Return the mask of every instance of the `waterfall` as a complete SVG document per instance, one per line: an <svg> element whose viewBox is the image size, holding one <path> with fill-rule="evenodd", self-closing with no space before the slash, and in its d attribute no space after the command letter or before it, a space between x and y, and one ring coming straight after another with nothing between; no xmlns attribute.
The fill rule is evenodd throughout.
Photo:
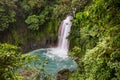
<svg viewBox="0 0 120 80"><path fill-rule="evenodd" d="M65 18L66 19L61 22L61 25L60 24L59 31L58 31L59 36L58 36L58 46L56 48L50 48L50 51L48 51L50 53L46 54L48 56L54 59L55 54L57 56L61 57L60 57L65 59L65 58L68 58L68 49L69 49L69 42L67 38L71 29L72 23L71 21L74 18L72 16L68 16ZM53 54L53 55L50 54ZM54 56L53 55L54 55Z"/></svg>
<svg viewBox="0 0 120 80"><path fill-rule="evenodd" d="M69 58L68 54L69 46L69 42L67 38L71 29L72 23L71 21L73 17L71 16L67 16L61 23L61 25L60 25L58 33L59 33L58 38L58 46L54 48L46 48L35 50L29 53L32 55L36 55L41 59L39 60L46 61L46 58L48 62L44 67L47 72L46 74L57 74L58 72L59 71L65 69L69 69L71 71L75 70L77 67L77 65L75 61L74 61L70 58ZM38 68L38 69L40 68L40 64L36 64L36 65L31 64L32 67L34 67L34 66Z"/></svg>
<svg viewBox="0 0 120 80"><path fill-rule="evenodd" d="M58 57L62 59L64 59L68 58L69 43L68 39L67 38L69 35L70 29L71 31L72 22L70 21L74 18L73 17L69 15L61 22L58 32L59 36L58 34L58 43L57 47L44 49L46 50L45 54L42 55L46 55L44 56L48 57L52 59L56 59ZM35 53L37 51L41 51L42 49L38 50L35 50ZM33 51L32 53L34 53Z"/></svg>
<svg viewBox="0 0 120 80"><path fill-rule="evenodd" d="M58 33L59 33L58 40L58 48L64 50L68 52L69 46L69 42L67 38L71 29L72 24L71 19L72 21L72 16L67 16L65 20L64 19L60 26Z"/></svg>

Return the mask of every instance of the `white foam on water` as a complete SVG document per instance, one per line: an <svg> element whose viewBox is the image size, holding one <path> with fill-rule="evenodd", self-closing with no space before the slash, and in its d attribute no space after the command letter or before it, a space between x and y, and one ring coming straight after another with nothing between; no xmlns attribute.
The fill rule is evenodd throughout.
<svg viewBox="0 0 120 80"><path fill-rule="evenodd" d="M48 52L43 55L49 56L48 57L53 59L57 57L55 56L62 58L63 59L68 58L68 54L67 51L63 50L60 48L51 48L47 51Z"/></svg>
<svg viewBox="0 0 120 80"><path fill-rule="evenodd" d="M68 58L69 42L67 38L69 35L70 29L71 31L72 22L70 21L74 18L71 16L67 16L65 20L63 20L59 28L59 32L58 30L59 34L58 39L58 46L55 48L49 48L48 52L45 54L47 56L53 59L57 57L55 56L57 56L63 59Z"/></svg>

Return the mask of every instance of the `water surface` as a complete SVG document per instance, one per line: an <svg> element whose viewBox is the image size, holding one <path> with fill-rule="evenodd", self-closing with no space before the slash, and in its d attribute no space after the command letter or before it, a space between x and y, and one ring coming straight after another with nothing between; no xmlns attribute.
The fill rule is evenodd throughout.
<svg viewBox="0 0 120 80"><path fill-rule="evenodd" d="M68 55L64 56L66 55L56 55L56 53L59 54L63 53L62 52L62 51L56 48L48 48L46 49L40 49L30 52L31 55L35 55L40 56L38 57L42 60L40 61L44 61L43 62L47 60L47 63L44 67L48 75L49 74L55 74L59 71L65 69L69 69L71 71L75 70L77 67L77 63L76 65L75 61L73 61L70 57L69 59ZM39 64L36 64L38 68L42 65Z"/></svg>

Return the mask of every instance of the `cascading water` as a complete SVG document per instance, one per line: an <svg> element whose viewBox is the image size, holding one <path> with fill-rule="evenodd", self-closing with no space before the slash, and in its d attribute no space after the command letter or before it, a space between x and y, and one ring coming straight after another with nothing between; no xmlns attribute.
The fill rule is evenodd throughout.
<svg viewBox="0 0 120 80"><path fill-rule="evenodd" d="M58 40L58 46L55 48L51 48L51 49L50 53L54 54L55 55L65 59L65 58L69 57L68 56L69 42L67 38L71 29L72 24L71 20L74 18L71 16L67 16L65 20L63 20L59 28L58 35L59 33ZM51 54L48 53L47 56L52 57L54 56L51 56Z"/></svg>
<svg viewBox="0 0 120 80"><path fill-rule="evenodd" d="M35 50L29 53L32 55L36 55L39 56L42 61L45 61L47 57L48 63L49 64L46 64L44 68L46 69L47 73L54 74L55 74L59 71L63 69L67 69L72 70L76 69L77 65L76 65L75 61L71 60L68 55L69 43L67 38L71 29L72 24L71 19L72 21L72 16L67 16L65 20L63 20L60 26L59 30L58 45L56 48L52 48L42 49ZM38 69L40 65L36 64L38 67Z"/></svg>
<svg viewBox="0 0 120 80"><path fill-rule="evenodd" d="M68 39L67 38L71 29L72 24L71 21L72 20L72 16L67 16L65 20L61 23L59 30L59 35L58 44L58 48L64 50L68 52L69 44Z"/></svg>

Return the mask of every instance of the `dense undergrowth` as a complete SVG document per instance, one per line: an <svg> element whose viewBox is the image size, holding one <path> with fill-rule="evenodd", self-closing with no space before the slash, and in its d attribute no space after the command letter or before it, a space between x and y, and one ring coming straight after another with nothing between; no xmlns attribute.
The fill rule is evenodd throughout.
<svg viewBox="0 0 120 80"><path fill-rule="evenodd" d="M34 56L27 54L24 55L20 54L19 49L18 47L8 44L0 44L0 79L3 80L41 80L39 79L51 80L55 79L55 77L51 75L47 74L45 74L46 72L44 68L44 64L45 66L47 62L47 60L45 61L41 61L39 57L38 56ZM41 66L37 67L35 66L39 64L39 65ZM30 65L34 65L34 67L32 66Z"/></svg>
<svg viewBox="0 0 120 80"><path fill-rule="evenodd" d="M73 29L69 38L70 38L71 42L74 47L71 51L71 54L78 64L78 69L75 74L70 75L70 80L120 80L120 39L120 1L118 0L94 0L89 4L91 5L87 6L83 12L80 12L76 13L76 18L74 21Z"/></svg>
<svg viewBox="0 0 120 80"><path fill-rule="evenodd" d="M18 47L6 44L0 44L0 79L3 80L15 80L19 78L19 80L21 80L21 77L17 75L19 74L17 73L15 73L15 69L19 67L20 65L21 67L21 57L19 53L18 52L19 48Z"/></svg>
<svg viewBox="0 0 120 80"><path fill-rule="evenodd" d="M32 50L30 46L26 49L26 47L28 47L28 43L34 45L31 47L36 47L36 44L43 45L40 43L44 43L46 41L45 45L52 42L57 39L57 35L58 25L59 25L61 20L69 13L74 9L75 7L77 12L75 16L75 20L73 20L73 26L69 37L70 43L71 44L70 49L72 49L70 54L73 59L78 63L78 70L73 73L68 75L69 76L69 80L120 80L120 25L120 0L71 0L73 1L67 0L56 1L40 0L0 0L0 43L10 43L15 45L17 45L15 46L11 45L7 44L0 44L0 79L5 80L24 80L24 78L30 80L30 78L35 80L39 79L40 76L46 76L45 79L52 80L51 76L47 76L41 71L45 71L40 69L39 72L37 68L33 69L28 67L29 66L23 66L23 60L27 63L34 59L33 57L25 57L18 53L20 52L18 47L15 47L20 46L24 52L24 50ZM20 73L16 72L17 71L15 70L19 68L19 66L24 67L25 69L26 70ZM35 60L39 60L36 57L35 58Z"/></svg>

